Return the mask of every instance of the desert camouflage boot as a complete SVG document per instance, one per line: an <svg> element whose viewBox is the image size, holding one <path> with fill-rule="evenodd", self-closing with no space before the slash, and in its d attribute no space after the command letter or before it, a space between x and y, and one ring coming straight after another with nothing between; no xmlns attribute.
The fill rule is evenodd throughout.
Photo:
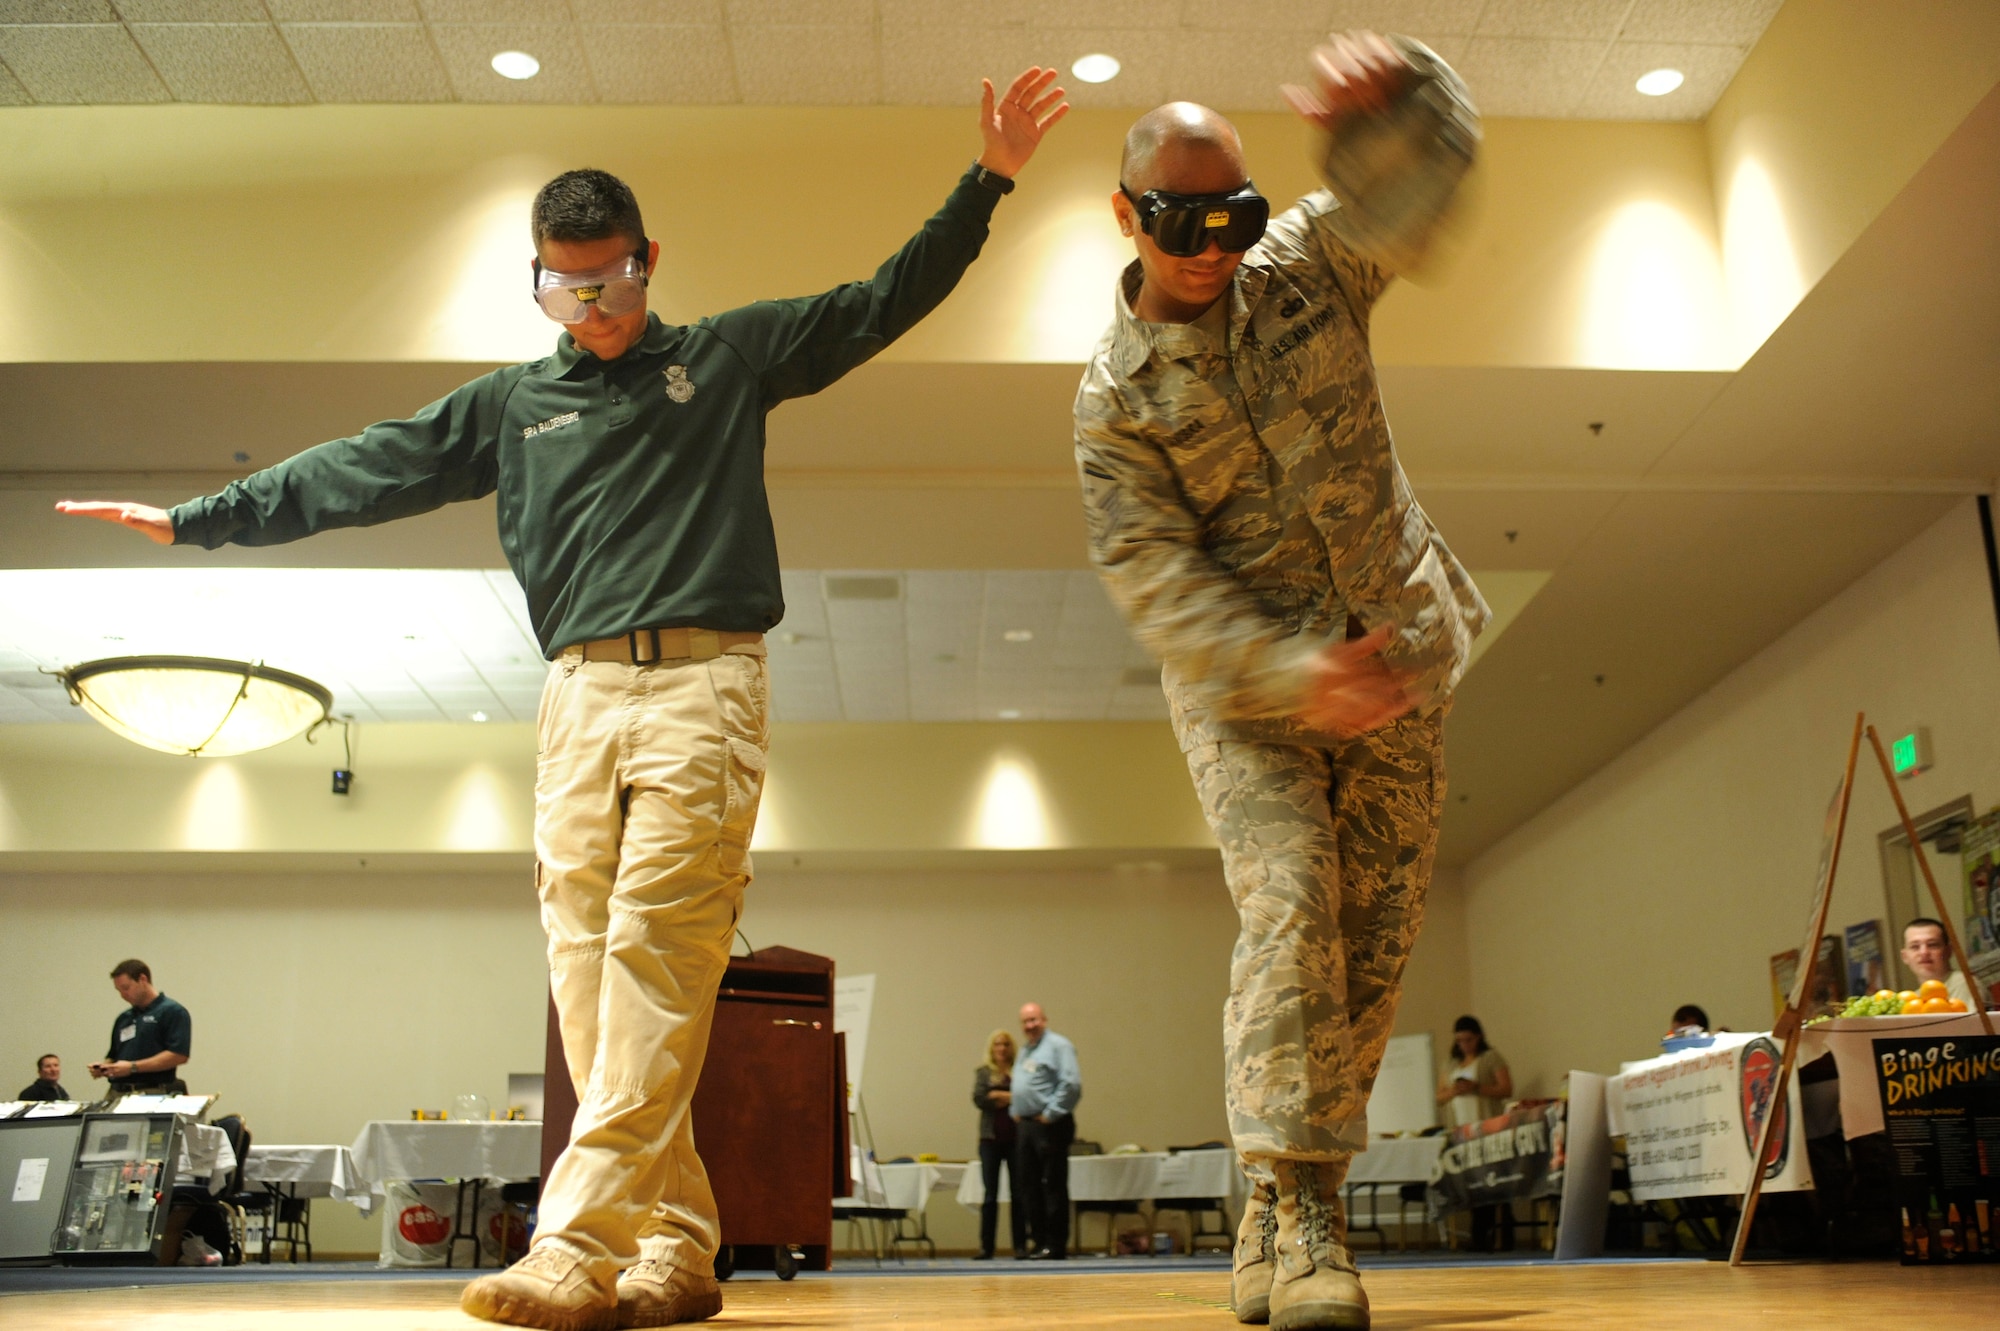
<svg viewBox="0 0 2000 1331"><path fill-rule="evenodd" d="M1234 1252L1231 1291L1231 1308L1240 1324L1263 1324L1269 1320L1270 1294L1274 1270L1277 1221L1274 1189L1268 1184L1259 1184L1253 1188L1242 1219Z"/></svg>
<svg viewBox="0 0 2000 1331"><path fill-rule="evenodd" d="M1271 1328L1276 1331L1336 1328L1340 1331L1367 1331L1370 1325L1369 1306L1346 1241L1346 1220L1335 1166L1281 1160L1277 1162L1276 1257L1269 1302Z"/></svg>
<svg viewBox="0 0 2000 1331"><path fill-rule="evenodd" d="M656 1258L644 1258L620 1274L617 1293L617 1325L622 1328L657 1327L700 1321L715 1316L723 1306L718 1282L711 1276L693 1273Z"/></svg>
<svg viewBox="0 0 2000 1331"><path fill-rule="evenodd" d="M546 1245L533 1248L528 1255L508 1269L470 1281L461 1293L461 1309L469 1315L485 1320L552 1331L609 1331L616 1324L617 1302L611 1290L598 1282L580 1258L560 1248Z"/></svg>

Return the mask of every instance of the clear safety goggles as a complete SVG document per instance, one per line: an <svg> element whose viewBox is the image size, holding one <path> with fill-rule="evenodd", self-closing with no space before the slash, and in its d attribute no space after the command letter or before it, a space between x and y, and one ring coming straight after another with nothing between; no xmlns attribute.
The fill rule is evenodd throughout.
<svg viewBox="0 0 2000 1331"><path fill-rule="evenodd" d="M1121 183L1120 190L1135 205L1142 229L1164 253L1177 257L1195 257L1205 252L1212 240L1226 253L1241 253L1251 248L1263 237L1269 221L1269 202L1255 190L1254 183L1247 182L1237 190L1226 194L1188 195L1151 191L1136 197Z"/></svg>
<svg viewBox="0 0 2000 1331"><path fill-rule="evenodd" d="M631 313L642 305L647 284L646 261L649 247L642 241L635 253L599 269L578 273L565 273L543 268L538 259L534 264L534 298L548 318L566 325L583 322L593 304L608 319Z"/></svg>

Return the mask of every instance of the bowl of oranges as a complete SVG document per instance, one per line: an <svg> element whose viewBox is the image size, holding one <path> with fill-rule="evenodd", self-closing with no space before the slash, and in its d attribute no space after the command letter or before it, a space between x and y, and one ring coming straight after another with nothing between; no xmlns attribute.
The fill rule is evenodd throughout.
<svg viewBox="0 0 2000 1331"><path fill-rule="evenodd" d="M1944 981L1926 980L1915 990L1894 991L1882 989L1871 995L1860 995L1848 1000L1844 1009L1837 1014L1841 1018L1908 1015L1940 1015L1963 1014L1969 1010L1964 1003L1951 997Z"/></svg>

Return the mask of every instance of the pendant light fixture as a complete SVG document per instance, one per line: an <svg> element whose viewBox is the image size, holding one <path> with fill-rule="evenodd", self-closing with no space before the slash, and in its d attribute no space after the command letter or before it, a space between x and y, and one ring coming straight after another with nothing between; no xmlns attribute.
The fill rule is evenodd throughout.
<svg viewBox="0 0 2000 1331"><path fill-rule="evenodd" d="M183 656L131 656L90 661L57 672L72 701L112 731L132 741L163 752L194 757L225 757L274 746L329 720L332 694L316 681L259 663Z"/></svg>

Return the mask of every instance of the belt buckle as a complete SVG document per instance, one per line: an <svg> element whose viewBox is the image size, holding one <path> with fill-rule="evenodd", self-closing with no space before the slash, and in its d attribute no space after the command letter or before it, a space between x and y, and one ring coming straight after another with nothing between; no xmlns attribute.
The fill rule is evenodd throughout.
<svg viewBox="0 0 2000 1331"><path fill-rule="evenodd" d="M630 659L633 664L650 664L661 660L661 649L658 629L650 629L628 631L626 637L630 653ZM641 641L648 641L650 648L650 655L641 654L640 645Z"/></svg>

